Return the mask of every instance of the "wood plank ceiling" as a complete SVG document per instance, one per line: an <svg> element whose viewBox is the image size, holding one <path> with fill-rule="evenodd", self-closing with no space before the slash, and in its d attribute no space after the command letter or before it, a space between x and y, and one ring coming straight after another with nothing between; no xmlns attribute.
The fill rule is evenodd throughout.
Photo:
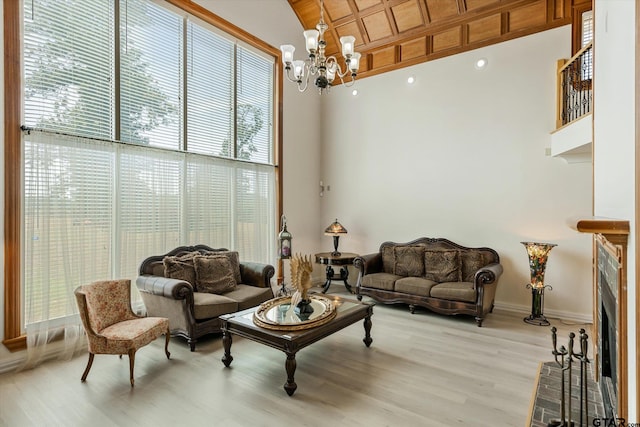
<svg viewBox="0 0 640 427"><path fill-rule="evenodd" d="M342 62L339 46L339 37L352 34L356 39L356 50L362 54L359 76L365 77L535 33L571 23L572 0L324 0L325 22L330 26L325 36L328 55L334 54ZM305 29L315 28L320 16L320 0L287 0Z"/></svg>

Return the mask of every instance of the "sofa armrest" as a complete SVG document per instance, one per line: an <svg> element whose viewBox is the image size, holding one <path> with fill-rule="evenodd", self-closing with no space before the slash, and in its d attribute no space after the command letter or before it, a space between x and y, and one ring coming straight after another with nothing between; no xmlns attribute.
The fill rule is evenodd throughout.
<svg viewBox="0 0 640 427"><path fill-rule="evenodd" d="M192 286L189 282L182 280L149 275L141 275L136 280L136 285L140 292L150 293L149 294L171 298L176 300L185 299L190 295L191 299L194 291Z"/></svg>
<svg viewBox="0 0 640 427"><path fill-rule="evenodd" d="M263 288L271 287L270 280L275 274L275 269L272 265L260 263L248 262L241 262L240 267L241 279L243 284Z"/></svg>
<svg viewBox="0 0 640 427"><path fill-rule="evenodd" d="M359 275L362 276L369 274L381 272L383 271L382 264L382 255L378 252L375 253L359 256L355 258L353 264L359 271Z"/></svg>
<svg viewBox="0 0 640 427"><path fill-rule="evenodd" d="M504 269L500 263L494 263L483 267L476 272L475 275L474 285L477 289L477 287L482 286L496 282L502 273Z"/></svg>

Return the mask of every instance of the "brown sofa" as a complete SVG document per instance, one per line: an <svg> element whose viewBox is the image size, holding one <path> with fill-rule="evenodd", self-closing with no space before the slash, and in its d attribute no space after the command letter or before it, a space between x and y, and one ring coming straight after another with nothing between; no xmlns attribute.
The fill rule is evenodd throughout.
<svg viewBox="0 0 640 427"><path fill-rule="evenodd" d="M147 258L141 263L136 284L141 294L149 316L168 318L172 335L186 338L193 352L197 339L208 334L220 332L220 315L231 313L256 306L274 297L270 282L275 272L274 267L268 264L239 262L237 252L232 252L225 249L213 249L204 245L179 247L165 254ZM230 274L235 276L233 289L216 293L196 288L195 270L190 271L188 258L197 256L214 257L222 254L230 256L232 270ZM187 263L186 274L184 267ZM176 265L180 268L172 269Z"/></svg>
<svg viewBox="0 0 640 427"><path fill-rule="evenodd" d="M358 257L354 261L354 266L360 271L355 291L359 300L365 295L383 303L407 303L412 314L417 306L424 307L441 314L468 314L474 316L479 328L488 312L492 312L498 280L503 270L497 252L489 248L468 248L442 238L420 238L407 243L384 242L378 252Z"/></svg>

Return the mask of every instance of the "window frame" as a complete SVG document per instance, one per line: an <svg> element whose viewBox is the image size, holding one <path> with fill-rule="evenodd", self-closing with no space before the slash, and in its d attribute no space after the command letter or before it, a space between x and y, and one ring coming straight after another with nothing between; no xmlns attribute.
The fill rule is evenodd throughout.
<svg viewBox="0 0 640 427"><path fill-rule="evenodd" d="M3 1L4 43L4 174L4 327L3 345L12 352L26 349L26 336L23 332L22 321L22 254L21 229L22 203L22 167L17 165L22 165L21 133L22 99L21 29L22 1ZM273 122L274 126L274 156L276 199L276 219L282 216L282 169L283 79L281 55L279 50L202 7L187 0L164 0L169 4L173 5L258 50L274 57L274 68L275 76Z"/></svg>

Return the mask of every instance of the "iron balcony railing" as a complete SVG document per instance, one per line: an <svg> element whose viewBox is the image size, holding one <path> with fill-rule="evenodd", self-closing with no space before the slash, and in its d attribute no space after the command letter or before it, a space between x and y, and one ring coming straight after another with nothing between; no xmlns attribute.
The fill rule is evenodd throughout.
<svg viewBox="0 0 640 427"><path fill-rule="evenodd" d="M563 59L558 61L557 81L558 83L558 103L556 125L557 129L587 114L591 113L593 104L593 45L591 41L570 59L566 60Z"/></svg>

